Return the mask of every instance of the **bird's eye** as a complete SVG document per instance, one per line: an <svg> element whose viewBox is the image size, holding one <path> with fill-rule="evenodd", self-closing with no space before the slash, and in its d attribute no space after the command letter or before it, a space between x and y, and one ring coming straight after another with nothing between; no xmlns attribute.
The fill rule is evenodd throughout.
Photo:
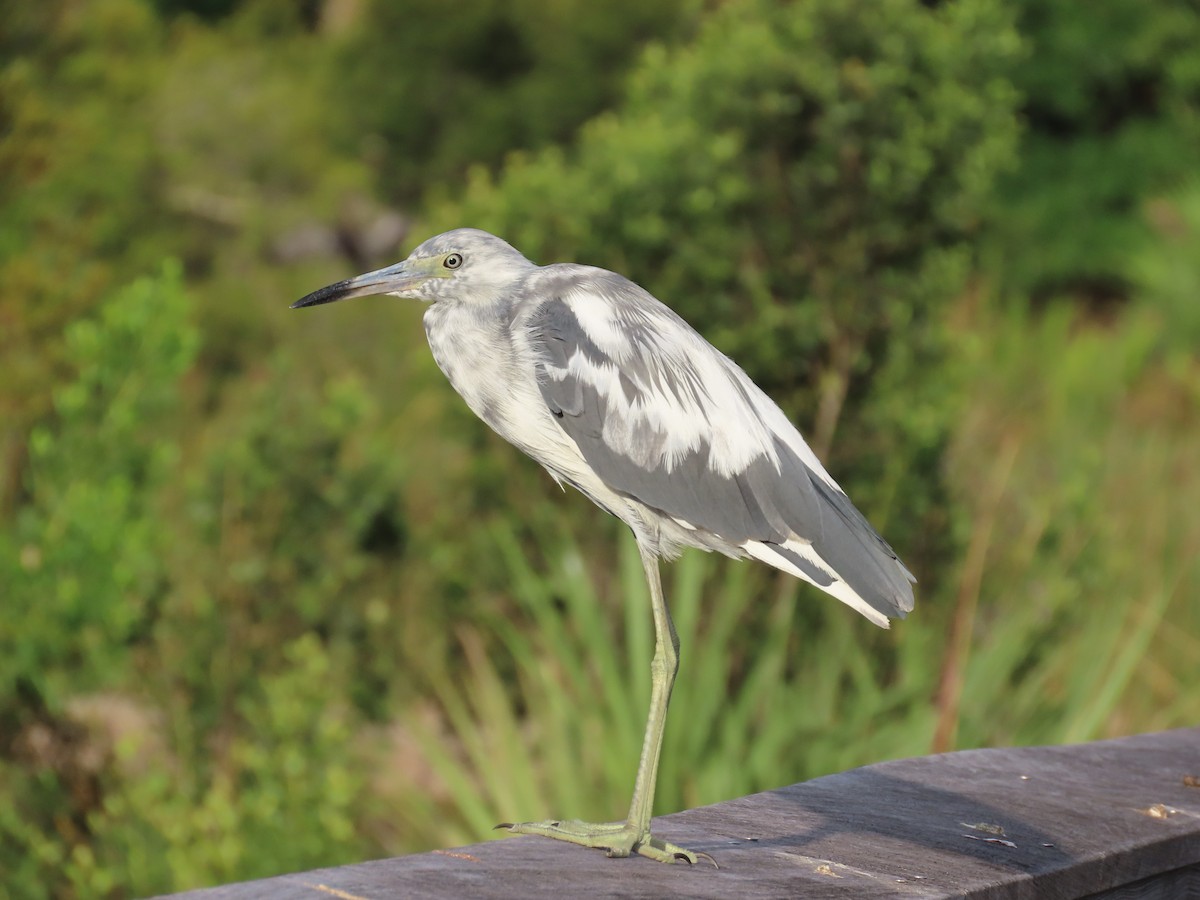
<svg viewBox="0 0 1200 900"><path fill-rule="evenodd" d="M457 269L462 265L463 257L457 253L450 253L445 259L443 263L444 267L451 269Z"/></svg>

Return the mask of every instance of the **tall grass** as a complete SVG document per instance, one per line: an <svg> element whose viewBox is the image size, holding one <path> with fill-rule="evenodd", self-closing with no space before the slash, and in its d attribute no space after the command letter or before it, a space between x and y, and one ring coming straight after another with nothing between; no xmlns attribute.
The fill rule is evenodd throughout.
<svg viewBox="0 0 1200 900"><path fill-rule="evenodd" d="M1195 364L1179 367L1165 351L1163 327L1137 309L1110 326L1086 323L1068 309L1052 309L1037 317L1019 309L988 317L981 333L991 335L985 352L980 349L967 413L948 465L977 527L985 525L991 532L978 585L979 614L969 634L972 663L964 666L964 714L960 742L975 744L1076 741L1194 721L1200 710L1195 693L1194 639L1200 632L1196 595L1200 584L1200 475L1193 464L1200 424L1194 413L1198 382ZM992 504L986 491L988 465L1011 455L1007 484ZM1163 663L1171 674L1150 676Z"/></svg>

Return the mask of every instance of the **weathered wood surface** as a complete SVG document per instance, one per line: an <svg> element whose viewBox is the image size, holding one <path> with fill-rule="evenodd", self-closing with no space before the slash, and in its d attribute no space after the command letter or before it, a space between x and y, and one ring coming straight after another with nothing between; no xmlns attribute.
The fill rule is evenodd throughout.
<svg viewBox="0 0 1200 900"><path fill-rule="evenodd" d="M887 762L654 820L655 833L716 858L721 868L666 866L643 859L609 860L602 853L533 837L512 838L461 848L295 874L175 895L190 900L445 898L695 897L940 898L1200 897L1200 788L1188 782L1200 778L1200 727L1074 746L976 750Z"/></svg>

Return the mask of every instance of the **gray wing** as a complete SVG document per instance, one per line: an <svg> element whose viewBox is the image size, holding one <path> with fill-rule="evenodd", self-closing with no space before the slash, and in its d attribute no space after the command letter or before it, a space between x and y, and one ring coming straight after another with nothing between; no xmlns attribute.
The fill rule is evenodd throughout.
<svg viewBox="0 0 1200 900"><path fill-rule="evenodd" d="M708 344L681 318L631 282L610 273L576 267L591 277L571 280L554 298L539 305L529 323L539 368L538 381L545 403L606 486L660 512L686 528L713 535L735 552L755 557L799 576L845 601L880 625L912 609L911 574L830 477L780 410L740 369Z"/></svg>

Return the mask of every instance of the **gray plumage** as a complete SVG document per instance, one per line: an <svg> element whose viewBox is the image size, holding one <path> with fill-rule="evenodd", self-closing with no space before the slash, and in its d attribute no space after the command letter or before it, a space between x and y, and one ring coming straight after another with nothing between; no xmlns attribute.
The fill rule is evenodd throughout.
<svg viewBox="0 0 1200 900"><path fill-rule="evenodd" d="M706 343L687 323L632 282L610 273L578 266L553 266L556 275L570 277L575 287L564 293L575 302L611 304L622 326L631 324L628 354L618 362L598 348L573 312L570 299L539 300L528 320L539 355L539 388L551 412L607 487L647 508L646 517L685 526L682 536L672 527L660 549L669 556L680 543L723 552L734 557L751 556L746 544L755 543L799 569L803 577L825 590L841 579L874 611L886 617L903 617L912 607L911 576L890 548L814 459L807 465L791 447L804 441L790 424L783 435L770 431L749 456L731 467L714 457L714 445L745 418L771 402L734 363ZM692 446L681 453L670 453L665 445L671 417L684 407L698 412L704 422ZM716 377L728 380L733 408L716 405L693 361L699 351L718 363ZM623 403L588 375L599 369L615 371ZM812 560L788 543L810 544L820 560ZM586 370L571 364L580 355L591 364ZM664 349L683 345L688 356Z"/></svg>
<svg viewBox="0 0 1200 900"><path fill-rule="evenodd" d="M826 471L793 425L739 367L704 340L683 319L630 280L606 270L575 264L536 266L499 238L476 229L460 229L426 240L403 263L326 287L293 304L306 307L362 294L388 293L426 301L425 329L435 361L472 410L504 438L541 464L558 482L572 485L634 530L651 587L659 655L665 654L664 670L677 664L666 644L676 644L653 560L675 556L685 545L765 562L818 586L881 626L913 609L913 577ZM616 826L581 826L573 832L558 822L528 824L511 828L604 847L623 856L631 849L664 858L648 846L649 806L661 727L675 672L656 677L656 692L630 820L628 848L613 837Z"/></svg>

